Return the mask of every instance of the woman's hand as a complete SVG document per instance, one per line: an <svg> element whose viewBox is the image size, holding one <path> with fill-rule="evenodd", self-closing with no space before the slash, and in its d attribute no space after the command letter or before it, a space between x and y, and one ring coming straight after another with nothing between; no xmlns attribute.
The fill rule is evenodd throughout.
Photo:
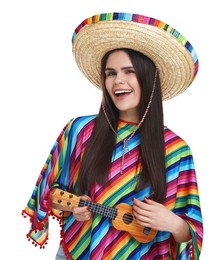
<svg viewBox="0 0 224 260"><path fill-rule="evenodd" d="M175 214L163 205L152 200L148 199L145 198L144 202L137 200L138 199L133 199L133 213L136 219L137 223L143 226L152 228L153 229L161 231L166 231L172 233L174 237L177 242L181 242L189 240L189 228L187 223L181 218Z"/></svg>
<svg viewBox="0 0 224 260"><path fill-rule="evenodd" d="M73 211L73 214L77 221L86 221L90 219L92 214L91 213L88 209L90 208L87 206L83 206L85 207L74 207L72 213ZM91 201L91 198L86 195L83 195L79 197L81 199Z"/></svg>

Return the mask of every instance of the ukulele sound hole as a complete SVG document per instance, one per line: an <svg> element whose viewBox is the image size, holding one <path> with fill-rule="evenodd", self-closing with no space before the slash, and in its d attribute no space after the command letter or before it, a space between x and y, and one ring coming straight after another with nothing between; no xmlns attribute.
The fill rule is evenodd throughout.
<svg viewBox="0 0 224 260"><path fill-rule="evenodd" d="M129 213L125 213L123 216L123 221L125 224L129 224L132 223L133 219L133 215Z"/></svg>
<svg viewBox="0 0 224 260"><path fill-rule="evenodd" d="M146 236L147 235L150 233L150 228L149 227L145 227L143 232Z"/></svg>

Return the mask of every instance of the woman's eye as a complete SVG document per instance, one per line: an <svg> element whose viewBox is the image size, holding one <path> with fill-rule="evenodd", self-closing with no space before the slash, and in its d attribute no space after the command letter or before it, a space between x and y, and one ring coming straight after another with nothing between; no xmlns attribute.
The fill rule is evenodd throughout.
<svg viewBox="0 0 224 260"><path fill-rule="evenodd" d="M126 73L128 74L135 73L135 71L133 70L127 70Z"/></svg>
<svg viewBox="0 0 224 260"><path fill-rule="evenodd" d="M113 76L117 74L113 71L109 71L107 72L106 73L106 77Z"/></svg>

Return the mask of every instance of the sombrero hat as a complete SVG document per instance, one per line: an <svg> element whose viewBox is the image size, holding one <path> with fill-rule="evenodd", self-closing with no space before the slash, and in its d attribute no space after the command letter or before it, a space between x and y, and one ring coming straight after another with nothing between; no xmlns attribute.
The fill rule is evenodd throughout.
<svg viewBox="0 0 224 260"><path fill-rule="evenodd" d="M198 58L190 42L181 34L169 25L162 21L142 15L126 13L104 13L92 16L84 20L74 31L72 39L73 53L78 66L87 79L97 87L101 89L101 80L100 73L102 57L110 50L120 48L128 48L136 50L149 57L155 64L159 72L162 90L163 100L171 99L186 90L194 79L198 71Z"/></svg>

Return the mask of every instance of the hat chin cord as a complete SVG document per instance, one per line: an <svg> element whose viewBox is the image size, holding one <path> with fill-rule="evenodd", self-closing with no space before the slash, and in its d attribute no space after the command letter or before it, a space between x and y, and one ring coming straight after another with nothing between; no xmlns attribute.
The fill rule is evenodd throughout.
<svg viewBox="0 0 224 260"><path fill-rule="evenodd" d="M108 115L107 115L104 103L102 101L102 106L105 117L111 129L118 138L123 142L122 155L122 161L121 166L120 173L123 174L124 158L125 153L129 151L128 146L128 142L134 135L138 129L139 129L143 122L148 112L151 105L151 104L153 97L156 85L157 71L157 69L156 68L155 74L153 86L152 92L146 109L144 114L141 119L136 128L129 137L129 138L122 139L117 133L114 129L110 122Z"/></svg>

